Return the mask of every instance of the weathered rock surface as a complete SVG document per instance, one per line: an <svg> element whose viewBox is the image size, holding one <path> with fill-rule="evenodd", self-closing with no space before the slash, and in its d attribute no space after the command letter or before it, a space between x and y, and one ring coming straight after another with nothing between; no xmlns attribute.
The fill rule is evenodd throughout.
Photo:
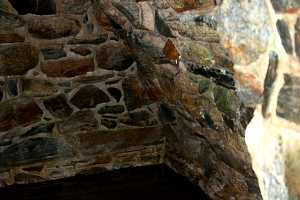
<svg viewBox="0 0 300 200"><path fill-rule="evenodd" d="M33 68L37 65L39 60L38 59L39 53L37 49L33 46L29 44L25 43L24 44L20 43L16 43L18 44L14 44L8 45L9 44L0 45L0 75L4 76L13 75L23 75L29 70Z"/></svg>
<svg viewBox="0 0 300 200"><path fill-rule="evenodd" d="M45 39L53 39L70 36L75 35L80 32L80 26L79 22L66 16L54 16L48 15L50 16L29 16L25 18L28 22L28 31L35 37Z"/></svg>
<svg viewBox="0 0 300 200"><path fill-rule="evenodd" d="M40 120L42 115L42 111L39 107L31 98L27 97L20 97L22 98L18 98L7 101L2 102L0 105L0 111L1 109L0 116L0 131L6 131L17 126L22 125L20 126L25 126L38 121Z"/></svg>
<svg viewBox="0 0 300 200"><path fill-rule="evenodd" d="M60 95L52 97L49 98L44 101L45 108L55 117L58 118L62 118L67 117L71 115L73 111L73 109L68 105L66 97L62 94L60 94Z"/></svg>
<svg viewBox="0 0 300 200"><path fill-rule="evenodd" d="M133 166L165 163L200 187L213 199L261 199L257 179L251 167L251 161L244 140L244 130L252 116L253 109L241 102L239 86L234 75L236 68L234 64L246 65L256 61L261 54L267 52L268 40L270 31L266 6L260 1L233 1L224 2L209 0L198 1L182 0L140 1L101 0L97 1L73 0L55 1L56 9L51 15L27 14L21 17L11 14L0 15L1 25L6 27L13 26L11 33L22 33L23 27L28 27L23 35L26 43L9 35L10 44L0 44L0 90L2 94L0 106L0 170L0 186L68 177L95 169L110 170ZM25 168L36 167L37 164L41 170L32 172L26 170L26 176L42 177L25 180L22 174ZM31 148L32 156L28 153Z"/></svg>
<svg viewBox="0 0 300 200"><path fill-rule="evenodd" d="M119 71L124 70L131 66L134 61L132 57L129 49L125 47L122 43L113 41L101 45L98 50L97 48L96 54L96 58L98 63L98 67L101 68L111 70L115 70Z"/></svg>
<svg viewBox="0 0 300 200"><path fill-rule="evenodd" d="M92 108L96 106L101 103L109 102L110 99L109 99L108 95L101 90L95 86L91 85L87 85L79 89L79 91L71 98L70 102L74 105L80 109L87 108Z"/></svg>
<svg viewBox="0 0 300 200"><path fill-rule="evenodd" d="M45 61L45 62L41 64L41 70L49 77L71 77L86 74L86 73L94 70L94 64L93 59L89 58L84 58L80 59L74 58L64 58L66 59L57 60L53 60Z"/></svg>

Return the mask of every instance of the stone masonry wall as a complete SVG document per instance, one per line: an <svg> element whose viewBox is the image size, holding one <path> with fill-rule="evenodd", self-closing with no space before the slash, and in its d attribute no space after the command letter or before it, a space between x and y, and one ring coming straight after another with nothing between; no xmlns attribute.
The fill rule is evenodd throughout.
<svg viewBox="0 0 300 200"><path fill-rule="evenodd" d="M142 99L132 100L133 96L142 94L133 94L135 89L139 89L140 81L133 77L136 73L136 65L129 49L111 32L100 27L101 16L97 16L89 1L47 1L45 7L55 4L57 10L51 14L40 11L35 12L29 1L19 8L33 10L34 14L17 15L8 1L1 1L0 22L0 150L0 186L9 185L15 183L26 183L61 178L82 173L87 173L129 166L134 166L161 163L163 158L164 140L156 112L156 108L151 99L147 101ZM13 6L17 1L11 1Z"/></svg>
<svg viewBox="0 0 300 200"><path fill-rule="evenodd" d="M221 1L209 0L80 0L48 0L43 2L30 0L25 4L12 0L2 0L0 4L0 142L0 185L4 186L19 183L29 183L61 178L84 173L91 173L131 166L165 163L177 172L186 176L194 183L198 185L213 199L261 199L257 180L251 166L251 161L245 144L244 131L252 116L254 108L243 102L239 93L240 87L234 76L235 71L234 64L235 58L224 46L225 26L218 20L223 17L218 12L222 7Z"/></svg>

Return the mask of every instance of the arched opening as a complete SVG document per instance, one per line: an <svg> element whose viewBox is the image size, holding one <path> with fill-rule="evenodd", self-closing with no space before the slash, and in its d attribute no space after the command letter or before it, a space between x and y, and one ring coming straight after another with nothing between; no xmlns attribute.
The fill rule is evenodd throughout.
<svg viewBox="0 0 300 200"><path fill-rule="evenodd" d="M12 5L18 12L21 15L28 14L28 13L40 15L46 15L55 14L56 12L56 7L55 0L21 0L23 1L17 0L9 0L9 1Z"/></svg>

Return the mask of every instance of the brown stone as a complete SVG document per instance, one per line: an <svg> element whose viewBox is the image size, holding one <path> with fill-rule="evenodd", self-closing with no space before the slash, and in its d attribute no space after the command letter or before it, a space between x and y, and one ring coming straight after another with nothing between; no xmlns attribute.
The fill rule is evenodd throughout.
<svg viewBox="0 0 300 200"><path fill-rule="evenodd" d="M81 87L78 92L71 98L70 102L77 107L81 109L84 108L92 108L101 103L109 102L110 100L110 99L107 94L95 86L91 85Z"/></svg>
<svg viewBox="0 0 300 200"><path fill-rule="evenodd" d="M62 12L68 14L82 14L87 11L87 10L91 5L91 1L83 0L62 0L61 2L60 0L61 8L60 12Z"/></svg>
<svg viewBox="0 0 300 200"><path fill-rule="evenodd" d="M0 131L6 131L12 128L18 124L14 118L14 111L12 106L10 102L4 102L0 104Z"/></svg>
<svg viewBox="0 0 300 200"><path fill-rule="evenodd" d="M33 68L38 64L39 58L38 59L39 54L38 50L35 47L25 43L17 43L19 44L1 45L0 48L0 75L6 76L9 75L23 75L29 70Z"/></svg>
<svg viewBox="0 0 300 200"><path fill-rule="evenodd" d="M17 98L14 102L15 116L17 123L24 126L31 124L31 123L39 121L43 113L41 109L39 107L34 101L33 99L25 97L20 97L22 98Z"/></svg>
<svg viewBox="0 0 300 200"><path fill-rule="evenodd" d="M87 132L83 132L78 135L82 151L87 153L92 152L102 153L107 152L112 152L124 149L135 146L139 146L152 145L157 144L162 142L163 136L161 128L157 127L151 127L147 128L138 128L121 130L109 131ZM101 147L103 148L97 148L97 146Z"/></svg>
<svg viewBox="0 0 300 200"><path fill-rule="evenodd" d="M48 16L39 16L29 17L26 19L28 23L28 30L34 37L48 39L55 39L69 36L76 35L80 30L80 26L78 21L70 18L66 16L54 16L50 15Z"/></svg>
<svg viewBox="0 0 300 200"><path fill-rule="evenodd" d="M49 77L72 77L76 76L81 75L94 70L94 63L92 58L84 58L80 59L70 58L66 58L68 59L54 60L47 61L41 64L41 70Z"/></svg>
<svg viewBox="0 0 300 200"><path fill-rule="evenodd" d="M21 35L12 31L10 31L0 30L0 43L9 43L24 42L25 39L24 36Z"/></svg>
<svg viewBox="0 0 300 200"><path fill-rule="evenodd" d="M195 9L202 10L207 10L213 8L215 5L215 1L213 0L205 0L201 1L197 0L168 0L171 6L178 12L182 12Z"/></svg>
<svg viewBox="0 0 300 200"><path fill-rule="evenodd" d="M83 47L75 47L71 49L71 51L82 56L87 56L87 55L91 54L91 50L87 48Z"/></svg>
<svg viewBox="0 0 300 200"><path fill-rule="evenodd" d="M121 42L112 41L108 41L110 42L105 43L97 48L96 51L96 59L98 63L98 67L101 68L111 70L115 70L119 71L124 70L131 66L134 61L131 54L129 49Z"/></svg>
<svg viewBox="0 0 300 200"><path fill-rule="evenodd" d="M39 97L52 95L58 91L58 88L52 83L46 80L38 79L26 79L22 80L22 89L23 93L22 94L26 96L34 96Z"/></svg>
<svg viewBox="0 0 300 200"><path fill-rule="evenodd" d="M19 98L6 101L0 104L0 131L6 131L10 129L19 125L25 126L38 121L40 120L43 113L41 109L39 107L31 98L27 97L21 97Z"/></svg>
<svg viewBox="0 0 300 200"><path fill-rule="evenodd" d="M150 84L145 87L138 78L134 77L129 77L124 80L124 81L122 85L124 92L124 100L128 110L130 111L140 107L144 105L150 104L157 101L161 99L162 95L162 91L161 90L156 84L157 83Z"/></svg>
<svg viewBox="0 0 300 200"><path fill-rule="evenodd" d="M80 76L76 78L75 78L73 83L76 84L92 84L106 81L107 80L114 77L115 76L111 73L108 74L95 76Z"/></svg>
<svg viewBox="0 0 300 200"><path fill-rule="evenodd" d="M93 112L89 110L82 110L84 111L79 111L75 113L73 113L70 117L60 124L59 124L58 128L60 133L66 135L74 135L79 132L92 132L97 130L98 126L98 122L96 118L95 117Z"/></svg>
<svg viewBox="0 0 300 200"><path fill-rule="evenodd" d="M49 98L44 101L44 104L47 110L55 117L59 118L63 118L67 117L71 115L73 111L73 109L68 105L66 97L62 94L55 96Z"/></svg>

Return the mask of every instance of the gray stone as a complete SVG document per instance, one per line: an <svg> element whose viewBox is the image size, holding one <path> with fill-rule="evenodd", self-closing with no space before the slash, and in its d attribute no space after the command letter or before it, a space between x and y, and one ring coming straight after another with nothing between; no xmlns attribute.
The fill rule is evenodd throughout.
<svg viewBox="0 0 300 200"><path fill-rule="evenodd" d="M60 157L68 156L72 155L71 149L64 144L60 141L54 138L32 138L10 146L1 153L0 154L0 168L4 168L11 167L24 164L28 164L52 159Z"/></svg>
<svg viewBox="0 0 300 200"><path fill-rule="evenodd" d="M283 46L285 50L288 54L292 54L293 52L292 39L289 30L288 24L283 20L278 20L276 24L277 28L278 31L281 38L281 41Z"/></svg>
<svg viewBox="0 0 300 200"><path fill-rule="evenodd" d="M67 119L63 122L58 125L59 132L62 134L67 135L73 135L77 133L78 132L92 132L97 130L98 126L98 122L96 118L95 117L93 112L89 110L82 110L84 111L79 111L75 113L74 113Z"/></svg>
<svg viewBox="0 0 300 200"><path fill-rule="evenodd" d="M111 114L119 114L124 112L125 110L124 106L120 105L115 105L113 106L107 106L101 107L98 111L99 114L106 114L110 113Z"/></svg>
<svg viewBox="0 0 300 200"><path fill-rule="evenodd" d="M64 50L62 49L41 49L41 51L43 55L45 60L53 59L57 59L61 58L66 57L66 54Z"/></svg>
<svg viewBox="0 0 300 200"><path fill-rule="evenodd" d="M291 9L296 9L300 8L300 1L298 0L271 0L272 4L273 4L273 8L278 12L286 12Z"/></svg>
<svg viewBox="0 0 300 200"><path fill-rule="evenodd" d="M113 129L117 127L117 122L113 120L107 119L102 119L101 122L102 125L109 129Z"/></svg>
<svg viewBox="0 0 300 200"><path fill-rule="evenodd" d="M17 84L18 86L18 81L15 79L9 79L7 82L7 91L9 96L17 96L18 94L18 88Z"/></svg>
<svg viewBox="0 0 300 200"><path fill-rule="evenodd" d="M284 76L285 81L284 85L281 89L278 97L277 114L279 116L288 120L299 124L300 122L300 78L292 75L286 74Z"/></svg>
<svg viewBox="0 0 300 200"><path fill-rule="evenodd" d="M300 63L300 16L299 18L298 16L297 21L295 25L295 51L299 61Z"/></svg>
<svg viewBox="0 0 300 200"><path fill-rule="evenodd" d="M55 124L53 123L43 123L39 124L33 127L27 131L25 131L27 132L20 137L28 137L36 135L40 133L46 133L50 135L51 134Z"/></svg>

